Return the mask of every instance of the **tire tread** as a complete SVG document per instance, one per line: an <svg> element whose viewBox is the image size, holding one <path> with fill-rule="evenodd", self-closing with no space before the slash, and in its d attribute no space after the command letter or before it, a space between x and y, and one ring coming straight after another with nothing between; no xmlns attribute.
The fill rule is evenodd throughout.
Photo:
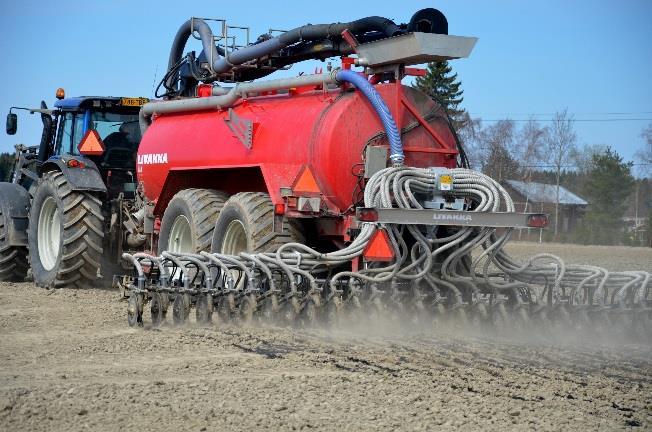
<svg viewBox="0 0 652 432"><path fill-rule="evenodd" d="M20 282L25 279L29 267L27 258L28 252L27 248L23 246L17 246L3 245L7 239L5 214L0 210L0 281Z"/></svg>
<svg viewBox="0 0 652 432"><path fill-rule="evenodd" d="M283 218L283 226L281 232L274 232L274 206L268 194L261 192L242 192L234 195L226 202L225 206L234 206L239 208L240 214L244 215L246 225L253 228L250 235L253 242L250 253L263 252L274 252L281 246L290 242L295 242L304 243L304 237L301 233L301 228L296 220L287 218Z"/></svg>
<svg viewBox="0 0 652 432"><path fill-rule="evenodd" d="M183 201L190 210L191 213L190 218L193 225L192 229L195 234L195 252L210 251L211 244L216 221L222 208L229 197L227 193L211 189L190 188L181 190L174 195L168 206L175 200Z"/></svg>
<svg viewBox="0 0 652 432"><path fill-rule="evenodd" d="M62 256L54 277L49 280L39 280L38 274L33 274L37 285L49 288L57 288L67 286L76 286L82 288L95 285L99 282L97 276L103 256L103 236L104 218L102 214L102 201L93 193L86 191L73 191L65 177L60 171L44 173L41 182L49 182L56 192L57 197L63 202L63 211L61 215L63 223ZM30 223L37 223L39 209L32 209L30 216ZM30 257L37 257L37 250ZM32 247L36 247L35 241Z"/></svg>

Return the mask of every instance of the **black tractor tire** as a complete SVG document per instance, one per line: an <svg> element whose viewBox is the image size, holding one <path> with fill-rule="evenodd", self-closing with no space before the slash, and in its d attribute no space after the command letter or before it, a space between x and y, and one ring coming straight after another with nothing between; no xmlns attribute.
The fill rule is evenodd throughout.
<svg viewBox="0 0 652 432"><path fill-rule="evenodd" d="M63 173L55 170L44 174L35 191L30 211L28 234L29 255L35 284L46 288L99 286L98 274L103 256L104 218L102 211L102 200L93 192L73 190ZM39 247L39 235L41 210L46 205L51 206L51 202L55 204L59 222L57 251L54 264L44 265Z"/></svg>
<svg viewBox="0 0 652 432"><path fill-rule="evenodd" d="M158 246L159 254L164 251L192 253L198 253L202 251L210 251L216 221L222 208L229 197L226 193L210 189L198 189L192 188L182 190L175 194L165 209L161 223ZM187 235L186 248L179 244L179 238L172 231L178 218L184 218L188 223L190 231ZM175 239L171 239L171 234L175 235Z"/></svg>
<svg viewBox="0 0 652 432"><path fill-rule="evenodd" d="M280 232L274 231L274 207L268 194L259 192L242 192L231 196L222 209L216 223L212 241L211 252L234 254L244 251L250 253L273 252L286 243L293 242L303 243L304 239L298 222L292 219L284 218ZM232 224L239 224L241 242L236 242L242 247L236 247L232 240ZM225 240L232 245L225 245Z"/></svg>
<svg viewBox="0 0 652 432"><path fill-rule="evenodd" d="M0 206L0 281L9 282L20 282L25 280L29 268L27 256L29 250L23 246L13 246L6 244L8 241L8 229L9 229L7 217Z"/></svg>

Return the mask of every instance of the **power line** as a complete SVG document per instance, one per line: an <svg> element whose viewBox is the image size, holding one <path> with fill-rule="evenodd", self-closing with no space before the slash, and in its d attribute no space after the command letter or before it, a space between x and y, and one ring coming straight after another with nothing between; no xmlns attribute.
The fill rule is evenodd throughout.
<svg viewBox="0 0 652 432"><path fill-rule="evenodd" d="M542 165L518 165L522 168L555 168L558 166L549 164L548 165L544 164ZM565 165L560 165L560 168L578 168L579 166L575 164L569 164ZM635 166L652 166L652 163L633 163L630 165Z"/></svg>
<svg viewBox="0 0 652 432"><path fill-rule="evenodd" d="M652 123L652 118L614 118L612 119L567 119L567 121L574 122L607 122L630 121L651 121ZM479 118L481 121L486 122L512 121L515 122L527 122L531 120L542 122L551 122L556 120L554 119L513 119L509 118L497 119L489 119Z"/></svg>
<svg viewBox="0 0 652 432"><path fill-rule="evenodd" d="M508 116L512 115L519 116L551 116L556 114L555 112L547 113L516 113L494 112L474 112L468 114L477 115L504 115ZM574 113L572 114L579 115L631 115L652 114L652 111L639 111L635 112L596 112Z"/></svg>

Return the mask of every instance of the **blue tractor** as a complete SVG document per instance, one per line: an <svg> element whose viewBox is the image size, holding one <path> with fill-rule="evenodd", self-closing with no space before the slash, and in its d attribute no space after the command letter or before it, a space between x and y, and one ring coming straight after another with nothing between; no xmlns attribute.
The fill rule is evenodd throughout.
<svg viewBox="0 0 652 432"><path fill-rule="evenodd" d="M0 281L24 281L30 266L35 283L42 287L83 286L97 285L118 268L123 247L144 245L146 237L143 231L144 207L136 186L136 155L140 139L138 113L147 98L97 97L81 97L65 98L63 89L58 89L54 109L49 109L43 101L39 109L12 107L7 117L6 132L13 136L17 130L17 109L40 115L43 125L41 141L38 146L16 145L16 160L9 182L0 182Z"/></svg>

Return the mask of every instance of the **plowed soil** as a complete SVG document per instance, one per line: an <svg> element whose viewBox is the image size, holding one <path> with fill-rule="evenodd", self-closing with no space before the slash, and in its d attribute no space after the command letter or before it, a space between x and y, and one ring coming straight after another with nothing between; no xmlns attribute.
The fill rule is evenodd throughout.
<svg viewBox="0 0 652 432"><path fill-rule="evenodd" d="M192 324L185 328L131 329L126 324L126 303L112 290L43 290L29 283L1 283L0 292L0 431L81 430L106 431L131 430L435 430L456 427L466 430L606 430L634 428L644 430L652 428L652 349L649 342L598 336L558 339L520 334L506 337L489 330L461 331L451 328L400 330L394 325L361 325L358 329L342 330L240 327L216 324L206 329ZM652 269L652 249L583 247L560 245L511 244L508 250L518 256L547 251L560 254L570 262L598 264L613 270Z"/></svg>

